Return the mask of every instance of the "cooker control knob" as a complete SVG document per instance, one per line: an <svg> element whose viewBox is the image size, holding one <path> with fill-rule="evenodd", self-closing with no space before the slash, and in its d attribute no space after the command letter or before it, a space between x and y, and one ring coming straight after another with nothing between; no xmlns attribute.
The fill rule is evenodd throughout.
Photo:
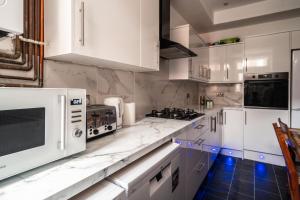
<svg viewBox="0 0 300 200"><path fill-rule="evenodd" d="M79 138L83 135L83 131L80 129L75 129L74 136Z"/></svg>
<svg viewBox="0 0 300 200"><path fill-rule="evenodd" d="M110 131L111 131L113 127L110 125L106 128Z"/></svg>

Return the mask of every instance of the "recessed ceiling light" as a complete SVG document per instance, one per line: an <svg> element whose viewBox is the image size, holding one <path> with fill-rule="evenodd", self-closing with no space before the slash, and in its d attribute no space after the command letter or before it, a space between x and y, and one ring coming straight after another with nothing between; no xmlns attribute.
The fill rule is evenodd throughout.
<svg viewBox="0 0 300 200"><path fill-rule="evenodd" d="M230 4L228 2L224 2L223 4L224 6L228 6Z"/></svg>

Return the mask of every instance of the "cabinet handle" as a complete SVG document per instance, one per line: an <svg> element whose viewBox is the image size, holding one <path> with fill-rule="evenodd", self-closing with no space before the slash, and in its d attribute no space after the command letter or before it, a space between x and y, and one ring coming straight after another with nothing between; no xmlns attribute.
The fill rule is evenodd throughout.
<svg viewBox="0 0 300 200"><path fill-rule="evenodd" d="M227 119L225 118L227 118L226 113L225 111L224 114L224 122L225 126L227 123Z"/></svg>
<svg viewBox="0 0 300 200"><path fill-rule="evenodd" d="M65 123L66 125L66 97L65 95L61 95L60 97L59 95L59 100L61 108L60 109L60 121L61 119L60 126L60 147L59 145L60 150L65 150L65 134L66 134L65 132L66 128Z"/></svg>
<svg viewBox="0 0 300 200"><path fill-rule="evenodd" d="M245 111L245 125L247 125L247 111Z"/></svg>
<svg viewBox="0 0 300 200"><path fill-rule="evenodd" d="M84 24L85 10L85 6L84 2L81 2L81 7L79 11L80 11L81 15L81 37L79 41L80 41L82 47L83 46L84 46L85 43L84 38L85 33L84 30Z"/></svg>
<svg viewBox="0 0 300 200"><path fill-rule="evenodd" d="M160 43L158 40L157 45L157 66L159 66L160 60Z"/></svg>
<svg viewBox="0 0 300 200"><path fill-rule="evenodd" d="M245 65L246 69L246 73L248 70L248 66L247 68L248 61L246 57L246 67Z"/></svg>
<svg viewBox="0 0 300 200"><path fill-rule="evenodd" d="M210 120L210 132L214 131L213 130L213 117L211 117Z"/></svg>
<svg viewBox="0 0 300 200"><path fill-rule="evenodd" d="M229 78L229 72L227 67L227 81Z"/></svg>
<svg viewBox="0 0 300 200"><path fill-rule="evenodd" d="M214 132L216 132L217 121L217 117L215 117L214 120L215 124L214 122Z"/></svg>

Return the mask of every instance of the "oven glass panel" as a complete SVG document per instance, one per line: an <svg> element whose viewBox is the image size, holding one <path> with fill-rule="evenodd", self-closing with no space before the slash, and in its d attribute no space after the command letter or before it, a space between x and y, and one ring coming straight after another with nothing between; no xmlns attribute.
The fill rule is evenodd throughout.
<svg viewBox="0 0 300 200"><path fill-rule="evenodd" d="M288 95L289 91L288 80L274 80L262 81L256 80L254 81L245 81L244 98L244 106L251 107L258 107L278 109L288 109Z"/></svg>
<svg viewBox="0 0 300 200"><path fill-rule="evenodd" d="M21 151L45 145L45 108L32 108L30 109L26 109L8 110L0 111L0 156L4 156Z"/></svg>

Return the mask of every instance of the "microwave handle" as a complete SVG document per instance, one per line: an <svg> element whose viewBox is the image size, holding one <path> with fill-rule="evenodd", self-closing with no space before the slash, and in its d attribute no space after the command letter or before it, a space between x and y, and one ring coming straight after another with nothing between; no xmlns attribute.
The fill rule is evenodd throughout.
<svg viewBox="0 0 300 200"><path fill-rule="evenodd" d="M65 95L61 95L59 96L60 104L60 117L61 121L60 126L60 144L59 146L60 150L64 150L65 148L65 137L66 121L66 97Z"/></svg>

